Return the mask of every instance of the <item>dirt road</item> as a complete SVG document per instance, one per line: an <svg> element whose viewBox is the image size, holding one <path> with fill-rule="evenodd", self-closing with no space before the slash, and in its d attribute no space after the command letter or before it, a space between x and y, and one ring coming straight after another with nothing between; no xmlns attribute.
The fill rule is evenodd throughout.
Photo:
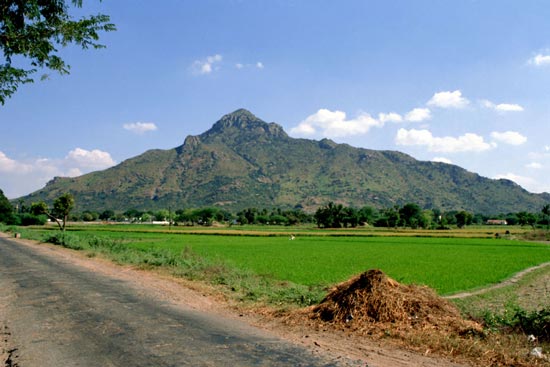
<svg viewBox="0 0 550 367"><path fill-rule="evenodd" d="M137 288L123 280L110 277L73 264L67 258L61 258L29 246L19 245L12 240L0 237L0 323L4 346L0 345L5 355L9 353L10 361L8 365L24 367L73 366L317 366L337 366L334 361L324 360L309 351L277 338L232 318L182 307L175 307L169 301L160 299L154 293Z"/></svg>

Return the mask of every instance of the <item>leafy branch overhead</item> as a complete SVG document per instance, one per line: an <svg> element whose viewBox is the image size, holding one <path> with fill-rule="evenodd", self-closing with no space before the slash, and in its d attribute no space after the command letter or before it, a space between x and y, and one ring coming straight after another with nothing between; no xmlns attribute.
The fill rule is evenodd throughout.
<svg viewBox="0 0 550 367"><path fill-rule="evenodd" d="M33 75L40 69L48 69L63 74L69 74L70 66L58 54L58 46L64 47L70 44L80 46L84 49L92 48L96 49L106 47L98 42L100 32L116 31L115 25L110 22L110 17L103 14L93 15L76 20L68 13L71 8L82 7L82 0L71 0L69 5L66 0L5 0L0 3L0 46L3 53L3 62L0 66L0 103L4 104L7 98L17 91L20 84L34 82ZM14 65L14 56L25 58L28 66L20 66ZM26 62L17 57L18 62Z"/></svg>

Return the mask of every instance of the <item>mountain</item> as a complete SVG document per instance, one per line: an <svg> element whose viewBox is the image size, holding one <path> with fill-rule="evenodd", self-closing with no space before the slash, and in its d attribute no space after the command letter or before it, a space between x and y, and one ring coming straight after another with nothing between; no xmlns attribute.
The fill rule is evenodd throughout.
<svg viewBox="0 0 550 367"><path fill-rule="evenodd" d="M50 202L63 193L70 192L75 196L78 210L105 210L180 208L218 206L232 211L249 207L264 208L291 208L299 205L306 210L313 211L330 201L356 207L369 205L381 208L413 202L425 208L438 208L446 211L463 209L478 213L491 213L527 211L539 211L544 204L550 201L550 194L531 194L511 181L488 179L454 165L416 160L410 156L396 151L380 151L358 148L324 139L320 141L290 138L277 123L266 123L249 112L242 109L224 116L209 130L198 136L188 136L183 145L170 150L151 150L108 169L73 178L55 178L42 189L22 198L27 203L40 200Z"/></svg>

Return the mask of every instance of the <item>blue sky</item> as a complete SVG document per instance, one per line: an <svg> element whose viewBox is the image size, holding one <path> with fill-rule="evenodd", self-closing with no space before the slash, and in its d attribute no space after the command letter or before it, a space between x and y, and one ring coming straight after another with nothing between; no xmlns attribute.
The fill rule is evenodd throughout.
<svg viewBox="0 0 550 367"><path fill-rule="evenodd" d="M169 149L181 145L187 135L197 135L209 129L221 116L243 107L266 121L279 123L290 136L315 139L328 138L358 147L402 151L420 160L437 160L452 163L489 178L510 178L531 192L550 191L550 7L545 0L382 1L166 0L159 2L136 0L88 0L79 12L86 14L101 12L109 15L119 30L101 36L106 49L84 51L69 46L60 53L72 67L70 76L51 75L48 80L24 86L0 109L0 188L12 199L38 189L55 176L73 176L109 167L151 149Z"/></svg>

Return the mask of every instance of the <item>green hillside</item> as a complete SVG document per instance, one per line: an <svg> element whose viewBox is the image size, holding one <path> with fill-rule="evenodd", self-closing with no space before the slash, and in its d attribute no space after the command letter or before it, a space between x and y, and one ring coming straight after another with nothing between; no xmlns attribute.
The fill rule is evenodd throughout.
<svg viewBox="0 0 550 367"><path fill-rule="evenodd" d="M420 161L400 152L362 149L324 139L320 141L290 138L279 125L262 121L249 112L241 109L224 116L209 130L198 136L188 136L182 146L168 150L151 150L109 169L73 178L55 178L42 189L22 198L27 203L40 200L51 201L64 192L71 192L75 197L79 210L184 208L188 207L217 206L232 210L254 207L273 207L290 208L300 204L305 210L313 210L329 201L357 207L369 205L381 208L415 201L422 207L446 210L462 209L483 213L537 211L550 200L550 194L532 194L509 180L491 180L450 164Z"/></svg>

